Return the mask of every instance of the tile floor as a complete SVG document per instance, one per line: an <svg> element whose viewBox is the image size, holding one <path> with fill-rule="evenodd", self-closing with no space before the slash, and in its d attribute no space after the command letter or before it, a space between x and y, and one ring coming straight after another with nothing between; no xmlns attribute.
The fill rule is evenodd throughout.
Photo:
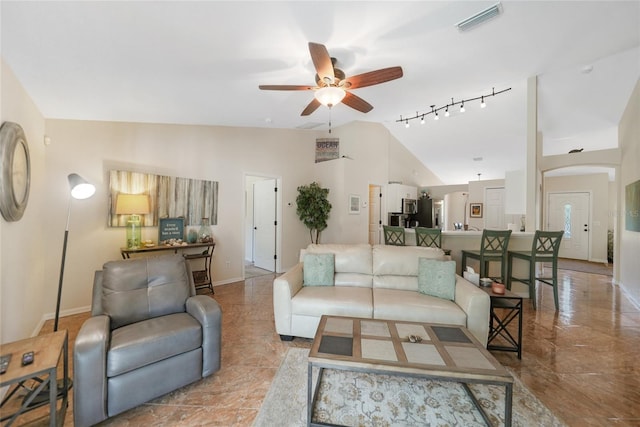
<svg viewBox="0 0 640 427"><path fill-rule="evenodd" d="M515 353L492 352L504 365L511 367L536 396L571 426L640 426L640 312L611 281L608 276L560 270L560 310L556 312L553 305L553 295L550 286L539 286L537 312L525 299L524 322L524 346L522 360L518 360ZM214 298L221 304L223 311L223 334L222 369L215 375L108 420L104 426L134 426L142 425L165 426L247 426L251 425L282 359L289 346L310 347L311 340L299 339L286 343L280 341L274 329L272 307L272 274L216 287ZM86 314L61 318L60 327L69 329L71 344ZM72 403L65 419L65 426L73 426ZM40 409L19 420L17 426L37 416ZM42 333L52 330L52 322L47 322Z"/></svg>

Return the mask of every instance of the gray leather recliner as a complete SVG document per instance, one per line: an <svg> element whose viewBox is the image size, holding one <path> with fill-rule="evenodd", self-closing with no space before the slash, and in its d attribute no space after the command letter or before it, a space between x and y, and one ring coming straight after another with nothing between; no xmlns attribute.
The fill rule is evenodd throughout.
<svg viewBox="0 0 640 427"><path fill-rule="evenodd" d="M73 394L74 422L76 427L89 426L214 373L220 369L221 351L221 311L217 302L208 296L196 295L192 275L187 261L180 255L163 256L108 262L95 275L93 288L92 315L82 326L75 341L73 356Z"/></svg>

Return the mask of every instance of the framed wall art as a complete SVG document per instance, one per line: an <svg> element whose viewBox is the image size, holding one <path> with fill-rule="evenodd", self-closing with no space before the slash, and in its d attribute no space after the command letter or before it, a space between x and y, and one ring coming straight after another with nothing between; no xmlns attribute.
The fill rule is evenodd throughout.
<svg viewBox="0 0 640 427"><path fill-rule="evenodd" d="M631 231L640 232L640 180L638 180L625 186L625 230Z"/></svg>
<svg viewBox="0 0 640 427"><path fill-rule="evenodd" d="M473 218L482 218L483 214L483 207L482 203L470 203L470 217Z"/></svg>
<svg viewBox="0 0 640 427"><path fill-rule="evenodd" d="M358 195L350 194L349 197L348 203L349 209L349 214L360 214L360 196Z"/></svg>

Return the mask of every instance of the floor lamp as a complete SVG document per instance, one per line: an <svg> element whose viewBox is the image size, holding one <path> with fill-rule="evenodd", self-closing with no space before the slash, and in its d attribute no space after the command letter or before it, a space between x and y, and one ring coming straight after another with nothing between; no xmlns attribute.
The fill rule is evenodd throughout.
<svg viewBox="0 0 640 427"><path fill-rule="evenodd" d="M68 206L68 211L64 237L60 273L58 287L57 300L54 325L54 332L58 331L58 326L61 298L67 244L68 240L69 226L72 199L86 199L92 196L95 192L95 186L89 183L77 174L73 173L68 175L68 180L70 188L70 196ZM49 387L47 384L31 402L28 406L37 406L49 400ZM65 388L69 389L73 386L70 378L57 379L57 392L59 397ZM30 394L26 394L24 402L29 398Z"/></svg>
<svg viewBox="0 0 640 427"><path fill-rule="evenodd" d="M61 298L62 288L67 246L69 230L69 225L71 209L71 203L73 199L86 199L91 197L95 192L95 186L89 183L77 174L73 173L68 175L68 180L70 188L70 196L68 206L68 211L64 238L62 255L58 288L56 309L54 327L54 332L58 330L58 326Z"/></svg>

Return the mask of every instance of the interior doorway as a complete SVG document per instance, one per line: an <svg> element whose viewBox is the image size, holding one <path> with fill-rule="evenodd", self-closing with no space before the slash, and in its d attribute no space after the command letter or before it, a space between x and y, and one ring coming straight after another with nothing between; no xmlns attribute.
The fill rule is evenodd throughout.
<svg viewBox="0 0 640 427"><path fill-rule="evenodd" d="M278 226L279 222L279 208L280 199L278 191L280 184L280 179L271 177L251 175L245 175L245 182L245 265L273 272L278 272L280 259L279 255L280 249L278 244L280 231Z"/></svg>
<svg viewBox="0 0 640 427"><path fill-rule="evenodd" d="M485 221L484 228L486 229L501 230L506 229L504 200L505 198L505 191L504 187L498 187L494 188L485 188Z"/></svg>
<svg viewBox="0 0 640 427"><path fill-rule="evenodd" d="M382 197L382 187L378 185L369 184L369 236L368 240L370 245L382 244L382 226L383 222Z"/></svg>

